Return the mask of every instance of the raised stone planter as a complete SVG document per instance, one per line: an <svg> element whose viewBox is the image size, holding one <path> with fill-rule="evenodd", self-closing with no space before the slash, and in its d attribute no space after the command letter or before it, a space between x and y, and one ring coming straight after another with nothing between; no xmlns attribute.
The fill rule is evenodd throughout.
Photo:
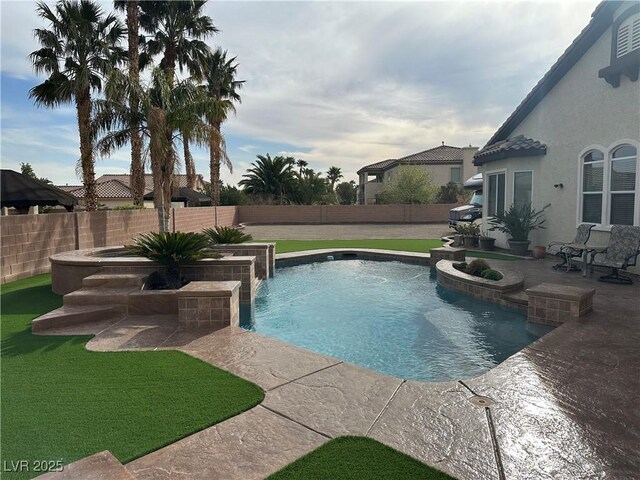
<svg viewBox="0 0 640 480"><path fill-rule="evenodd" d="M178 303L178 317L180 326L193 327L214 327L239 326L239 296L240 282L236 281L194 281L177 291Z"/></svg>
<svg viewBox="0 0 640 480"><path fill-rule="evenodd" d="M567 320L576 319L592 311L593 307L593 297L595 293L595 289L589 289L550 283L542 283L526 290L528 297L528 321L530 322L556 326L562 324Z"/></svg>
<svg viewBox="0 0 640 480"><path fill-rule="evenodd" d="M466 257L466 249L462 248L441 247L439 248L435 248L430 250L430 262L431 268L435 268L435 265L441 260L450 260L460 262L464 261Z"/></svg>
<svg viewBox="0 0 640 480"><path fill-rule="evenodd" d="M506 306L515 307L512 303L503 298L507 294L518 290L522 288L524 281L523 275L518 272L502 272L503 280L495 281L469 275L454 268L453 261L447 260L441 260L436 263L437 279L439 284L458 292L467 295L483 300Z"/></svg>
<svg viewBox="0 0 640 480"><path fill-rule="evenodd" d="M273 277L275 272L275 243L243 243L241 244L217 244L213 249L222 253L229 253L235 256L255 256L256 260L255 267L255 275L260 279L265 279L269 277Z"/></svg>

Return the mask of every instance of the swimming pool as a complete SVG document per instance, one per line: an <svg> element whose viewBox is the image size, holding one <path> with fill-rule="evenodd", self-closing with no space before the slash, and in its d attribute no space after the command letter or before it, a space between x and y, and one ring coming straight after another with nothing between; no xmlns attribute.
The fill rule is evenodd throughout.
<svg viewBox="0 0 640 480"><path fill-rule="evenodd" d="M524 312L482 302L456 293L439 286L427 267L393 261L383 262L356 259L319 262L277 269L277 275L261 285L256 298L254 319L244 328L398 378L428 381L439 381L470 378L485 372L549 331L550 327L528 324Z"/></svg>

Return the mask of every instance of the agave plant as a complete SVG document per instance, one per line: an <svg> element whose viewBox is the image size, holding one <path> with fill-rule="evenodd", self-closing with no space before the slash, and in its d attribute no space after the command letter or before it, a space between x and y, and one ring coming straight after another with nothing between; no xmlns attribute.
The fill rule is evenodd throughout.
<svg viewBox="0 0 640 480"><path fill-rule="evenodd" d="M220 226L213 228L207 228L202 231L204 233L212 244L237 244L246 242L252 240L252 235L243 233L239 228Z"/></svg>
<svg viewBox="0 0 640 480"><path fill-rule="evenodd" d="M179 288L181 284L181 265L192 263L202 258L219 258L220 255L209 251L209 239L200 233L168 232L151 232L140 235L134 239L132 244L126 247L130 253L148 258L166 266L166 277L169 288Z"/></svg>
<svg viewBox="0 0 640 480"><path fill-rule="evenodd" d="M509 209L503 212L499 212L493 217L489 218L490 231L498 230L507 234L510 240L519 241L527 241L531 231L538 229L544 229L544 211L548 206L543 207L540 211L536 211L529 203L521 206L512 205Z"/></svg>

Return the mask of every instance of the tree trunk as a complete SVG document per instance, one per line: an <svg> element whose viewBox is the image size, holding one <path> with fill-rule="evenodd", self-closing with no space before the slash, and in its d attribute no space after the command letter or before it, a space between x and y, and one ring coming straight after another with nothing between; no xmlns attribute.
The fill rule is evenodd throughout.
<svg viewBox="0 0 640 480"><path fill-rule="evenodd" d="M131 154L130 187L132 192L134 205L144 205L143 199L145 188L144 173L144 169L142 161L142 141L139 129L139 123L131 118L130 132L131 144ZM138 86L139 80L139 41L138 0L129 0L126 6L129 58L129 75L131 82ZM134 90L131 95L130 100L131 111L136 112L138 108L139 102Z"/></svg>
<svg viewBox="0 0 640 480"><path fill-rule="evenodd" d="M189 135L185 132L183 132L183 150L187 184L187 188L194 189L196 179L196 175L195 164L192 155L190 151L189 143L190 139Z"/></svg>
<svg viewBox="0 0 640 480"><path fill-rule="evenodd" d="M97 208L97 196L93 152L93 148L91 130L91 100L89 86L76 93L76 103L80 141L80 148L83 182L85 190L85 206L87 211L95 211Z"/></svg>
<svg viewBox="0 0 640 480"><path fill-rule="evenodd" d="M220 121L215 121L212 125L214 131L210 136L209 140L210 158L210 170L211 192L211 197L214 205L220 205L220 175L221 153L220 147L221 123Z"/></svg>
<svg viewBox="0 0 640 480"><path fill-rule="evenodd" d="M152 107L148 116L148 122L150 133L150 151L154 193L154 206L157 210L159 230L161 232L169 230L169 219L171 192L171 175L167 178L167 164L169 159L173 159L171 144L171 136L167 137L166 117L163 110L156 107ZM166 201L166 190L169 189L169 202ZM171 174L174 172L171 165Z"/></svg>

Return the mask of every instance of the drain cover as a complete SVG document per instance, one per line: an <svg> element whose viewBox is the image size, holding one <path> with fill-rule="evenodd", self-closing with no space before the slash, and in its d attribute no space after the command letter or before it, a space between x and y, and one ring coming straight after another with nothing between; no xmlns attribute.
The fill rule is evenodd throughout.
<svg viewBox="0 0 640 480"><path fill-rule="evenodd" d="M470 398L469 399L470 402L476 406L485 407L492 405L495 403L491 398L483 396L479 396L477 395Z"/></svg>

